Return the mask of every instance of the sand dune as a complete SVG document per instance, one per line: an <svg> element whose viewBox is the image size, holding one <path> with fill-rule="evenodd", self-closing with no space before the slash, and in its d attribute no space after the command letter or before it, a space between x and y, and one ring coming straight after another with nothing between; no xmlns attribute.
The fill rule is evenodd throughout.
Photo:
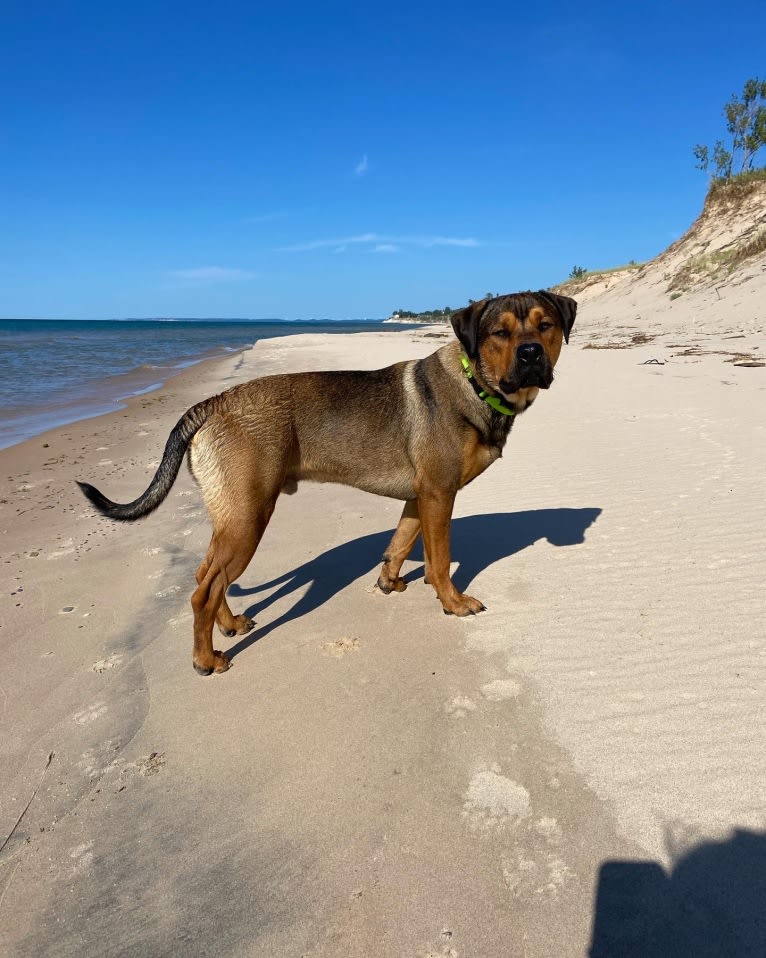
<svg viewBox="0 0 766 958"><path fill-rule="evenodd" d="M756 181L738 191L727 191L708 197L700 215L687 232L659 256L640 267L592 275L581 281L564 283L559 289L577 298L587 317L587 335L596 343L607 330L614 343L630 343L635 336L647 335L671 344L680 335L697 348L714 345L731 350L733 356L741 345L746 355L750 344L736 339L762 333L766 327L766 181Z"/></svg>

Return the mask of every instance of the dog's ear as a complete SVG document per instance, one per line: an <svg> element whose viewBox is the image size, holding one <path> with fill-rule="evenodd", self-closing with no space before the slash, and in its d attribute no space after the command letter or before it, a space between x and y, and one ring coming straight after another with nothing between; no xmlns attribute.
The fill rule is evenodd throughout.
<svg viewBox="0 0 766 958"><path fill-rule="evenodd" d="M541 298L555 307L562 320L565 342L568 343L571 330L574 323L577 310L577 304L575 300L569 297L555 294L545 290L541 290L536 294Z"/></svg>
<svg viewBox="0 0 766 958"><path fill-rule="evenodd" d="M482 312L490 299L486 298L453 313L450 318L455 333L469 358L476 358L477 354L479 327Z"/></svg>

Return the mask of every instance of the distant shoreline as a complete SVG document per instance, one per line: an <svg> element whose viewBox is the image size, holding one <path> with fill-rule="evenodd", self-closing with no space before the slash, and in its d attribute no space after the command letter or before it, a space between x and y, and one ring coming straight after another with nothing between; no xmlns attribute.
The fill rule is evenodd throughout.
<svg viewBox="0 0 766 958"><path fill-rule="evenodd" d="M383 324L397 324L411 326L426 326L430 325L443 326L447 325L447 320L443 318L435 317L419 319L415 318L398 318L392 316L382 321Z"/></svg>

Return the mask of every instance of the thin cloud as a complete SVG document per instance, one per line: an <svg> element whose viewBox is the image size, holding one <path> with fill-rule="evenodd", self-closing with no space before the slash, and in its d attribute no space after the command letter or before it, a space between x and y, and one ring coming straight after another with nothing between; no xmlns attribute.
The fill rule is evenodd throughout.
<svg viewBox="0 0 766 958"><path fill-rule="evenodd" d="M390 236L373 233L367 233L347 237L315 240L284 247L278 248L277 252L304 252L327 248L334 248L354 246L412 246L426 248L441 246L451 247L472 248L480 246L480 242L472 237L459 237L419 235L401 236Z"/></svg>
<svg viewBox="0 0 766 958"><path fill-rule="evenodd" d="M399 247L397 245L389 243L382 243L375 246L372 251L378 253L394 253L399 251Z"/></svg>
<svg viewBox="0 0 766 958"><path fill-rule="evenodd" d="M379 238L375 233L368 233L355 236L341 238L311 241L280 248L276 251L283 252L301 252L324 248L332 248L345 247L352 245L377 242Z"/></svg>
<svg viewBox="0 0 766 958"><path fill-rule="evenodd" d="M252 279L256 274L252 271L233 268L227 268L216 266L174 270L169 273L172 279L193 282L228 282Z"/></svg>
<svg viewBox="0 0 766 958"><path fill-rule="evenodd" d="M436 236L434 237L421 237L413 238L412 242L426 247L437 246L446 246L470 248L481 245L475 238L469 238Z"/></svg>
<svg viewBox="0 0 766 958"><path fill-rule="evenodd" d="M355 175L359 177L363 176L367 173L369 164L368 163L368 158L367 154L364 154L360 162L355 166L354 171Z"/></svg>

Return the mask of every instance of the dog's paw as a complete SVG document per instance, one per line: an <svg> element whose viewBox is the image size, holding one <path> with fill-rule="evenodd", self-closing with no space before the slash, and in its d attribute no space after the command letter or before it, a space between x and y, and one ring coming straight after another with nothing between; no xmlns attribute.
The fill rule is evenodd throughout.
<svg viewBox="0 0 766 958"><path fill-rule="evenodd" d="M200 663L193 661L193 667L198 674L205 676L215 673L221 673L227 671L230 667L230 660L226 655L216 650L213 653L213 660L209 665L207 661Z"/></svg>
<svg viewBox="0 0 766 958"><path fill-rule="evenodd" d="M255 621L243 615L234 617L234 628L225 628L219 625L219 630L225 637L230 638L240 635L244 635L250 632L255 626Z"/></svg>
<svg viewBox="0 0 766 958"><path fill-rule="evenodd" d="M377 586L381 592L387 595L393 592L402 592L406 590L408 584L400 577L392 578L384 577L382 574L377 581Z"/></svg>
<svg viewBox="0 0 766 958"><path fill-rule="evenodd" d="M443 606L443 610L446 615L455 615L459 617L464 617L486 611L486 607L478 600L468 595L462 594L458 594L457 598L442 602Z"/></svg>

